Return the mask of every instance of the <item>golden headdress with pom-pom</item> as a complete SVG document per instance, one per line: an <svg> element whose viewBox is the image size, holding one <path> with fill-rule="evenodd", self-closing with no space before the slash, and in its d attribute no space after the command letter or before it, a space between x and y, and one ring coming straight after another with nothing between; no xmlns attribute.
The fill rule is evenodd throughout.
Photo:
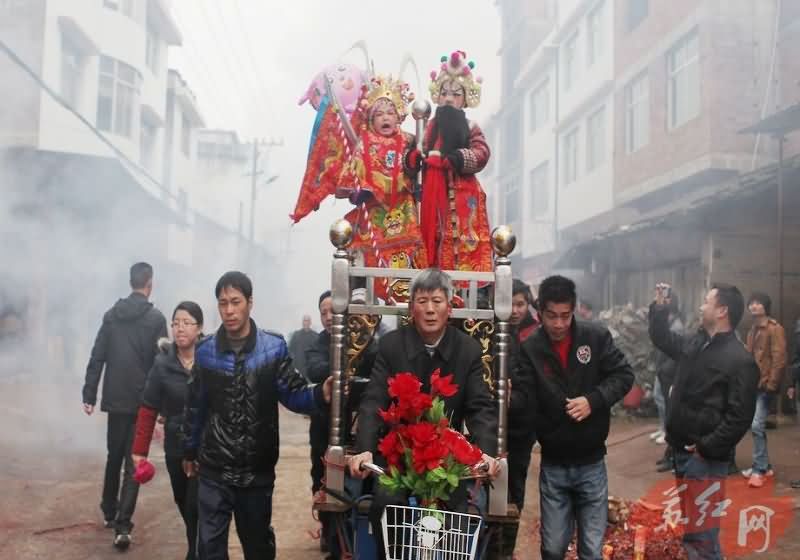
<svg viewBox="0 0 800 560"><path fill-rule="evenodd" d="M377 102L381 100L387 100L393 104L397 110L400 122L404 120L408 113L408 106L414 101L415 97L408 84L400 80L396 80L389 76L377 76L372 78L367 89L362 96L360 104L364 113L369 114L372 110Z"/></svg>
<svg viewBox="0 0 800 560"><path fill-rule="evenodd" d="M441 64L439 71L433 70L430 75L432 81L429 87L432 102L438 106L442 88L445 83L456 82L464 88L465 98L465 107L474 108L480 104L482 83L482 78L474 75L473 70L476 64L472 61L468 61L465 51L455 51L449 56L442 56L440 60Z"/></svg>

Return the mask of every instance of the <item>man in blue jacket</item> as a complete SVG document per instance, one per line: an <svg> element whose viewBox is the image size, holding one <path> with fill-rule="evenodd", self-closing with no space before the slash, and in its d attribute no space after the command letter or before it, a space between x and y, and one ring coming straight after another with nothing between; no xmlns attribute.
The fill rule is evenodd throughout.
<svg viewBox="0 0 800 560"><path fill-rule="evenodd" d="M258 329L250 316L253 304L251 280L244 274L236 271L224 274L217 283L215 291L222 327L198 346L189 387L190 394L185 427L186 438L184 468L189 476L199 475L199 558L207 560L227 560L228 532L231 516L235 514L237 530L246 560L275 559L275 537L270 526L276 463L279 455L278 402L295 412L308 414L330 400L331 382L310 386L292 365L286 343L280 335Z"/></svg>

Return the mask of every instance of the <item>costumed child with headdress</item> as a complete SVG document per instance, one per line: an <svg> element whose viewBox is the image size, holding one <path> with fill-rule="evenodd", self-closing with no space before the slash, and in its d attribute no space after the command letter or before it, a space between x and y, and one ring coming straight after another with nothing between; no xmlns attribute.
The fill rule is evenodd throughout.
<svg viewBox="0 0 800 560"><path fill-rule="evenodd" d="M477 107L480 102L482 80L473 75L474 62L468 61L463 51L455 51L450 57L442 56L440 70L431 72L432 81L429 88L433 104L437 106L435 115L428 124L423 143L424 155L416 150L410 150L405 163L411 172L423 168L421 211L420 219L423 238L430 265L449 270L492 271L492 252L485 194L476 176L488 163L490 150L483 133L478 124L467 119L464 109Z"/></svg>
<svg viewBox="0 0 800 560"><path fill-rule="evenodd" d="M404 168L403 158L413 146L414 136L399 129L407 114L407 108L413 97L407 84L389 77L377 77L372 79L359 104L360 115L354 115L354 122L359 122L358 141L353 156L345 166L337 188L337 196L347 196L358 206L344 217L355 227L351 250L361 255L365 266L395 268L427 268L428 262L419 227L412 179Z"/></svg>

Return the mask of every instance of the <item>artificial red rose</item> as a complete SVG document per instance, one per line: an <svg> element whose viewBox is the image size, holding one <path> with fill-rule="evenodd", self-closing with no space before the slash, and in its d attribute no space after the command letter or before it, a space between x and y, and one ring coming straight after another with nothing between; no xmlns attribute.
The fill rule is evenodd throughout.
<svg viewBox="0 0 800 560"><path fill-rule="evenodd" d="M403 403L419 393L422 385L420 380L413 373L398 373L388 380L388 392L389 396L397 399L402 408Z"/></svg>
<svg viewBox="0 0 800 560"><path fill-rule="evenodd" d="M412 459L414 469L419 475L435 469L441 465L444 459L448 454L448 449L438 439L430 444L422 447L415 447L412 452Z"/></svg>
<svg viewBox="0 0 800 560"><path fill-rule="evenodd" d="M406 430L406 435L414 448L427 446L437 440L439 436L435 425L429 422L418 422L418 423L408 426Z"/></svg>
<svg viewBox="0 0 800 560"><path fill-rule="evenodd" d="M451 382L454 376L453 374L442 377L441 378L440 369L437 368L431 376L431 394L434 396L440 395L444 397L450 397L456 394L459 387Z"/></svg>
<svg viewBox="0 0 800 560"><path fill-rule="evenodd" d="M391 425L394 425L400 422L401 418L400 412L397 406L393 402L387 410L379 409L378 412L379 416L387 423Z"/></svg>
<svg viewBox="0 0 800 560"><path fill-rule="evenodd" d="M402 419L408 422L414 422L432 406L432 396L422 393L418 393L405 399L398 401L398 412Z"/></svg>
<svg viewBox="0 0 800 560"><path fill-rule="evenodd" d="M460 432L458 432L449 428L443 431L441 441L450 451L457 462L467 466L472 466L479 462L483 454L479 447L471 444Z"/></svg>
<svg viewBox="0 0 800 560"><path fill-rule="evenodd" d="M380 440L378 446L378 450L390 466L399 467L402 454L403 447L397 431L393 430Z"/></svg>

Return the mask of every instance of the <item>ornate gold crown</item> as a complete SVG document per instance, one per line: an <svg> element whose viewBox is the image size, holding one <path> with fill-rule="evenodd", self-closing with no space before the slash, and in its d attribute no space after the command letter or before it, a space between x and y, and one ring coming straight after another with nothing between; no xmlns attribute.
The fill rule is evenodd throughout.
<svg viewBox="0 0 800 560"><path fill-rule="evenodd" d="M392 103L395 107L398 113L401 122L406 118L408 105L414 101L415 97L408 84L399 80L395 80L391 77L377 76L372 79L367 90L362 97L361 107L367 115L379 100L384 99Z"/></svg>
<svg viewBox="0 0 800 560"><path fill-rule="evenodd" d="M443 84L450 82L456 82L464 88L465 96L465 107L473 108L479 106L481 98L482 78L474 75L472 71L476 64L472 61L467 62L465 51L455 51L448 57L443 55L440 60L441 64L439 71L433 70L430 75L432 81L429 87L432 102L438 106L440 99L440 94Z"/></svg>

